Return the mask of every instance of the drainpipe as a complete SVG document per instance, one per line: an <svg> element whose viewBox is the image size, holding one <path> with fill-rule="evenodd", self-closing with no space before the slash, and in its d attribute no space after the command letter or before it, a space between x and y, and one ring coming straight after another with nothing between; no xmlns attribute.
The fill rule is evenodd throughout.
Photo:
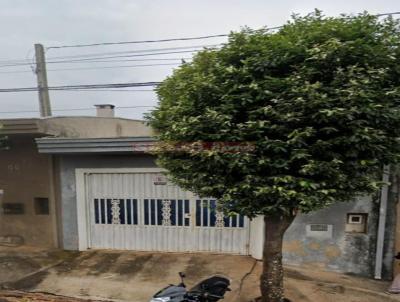
<svg viewBox="0 0 400 302"><path fill-rule="evenodd" d="M381 190L380 200L379 221L377 236L376 250L375 273L375 279L382 279L382 273L383 255L384 243L385 229L387 212L388 192L388 185L384 185ZM390 172L390 168L388 165L384 165L382 181L388 183L389 181Z"/></svg>

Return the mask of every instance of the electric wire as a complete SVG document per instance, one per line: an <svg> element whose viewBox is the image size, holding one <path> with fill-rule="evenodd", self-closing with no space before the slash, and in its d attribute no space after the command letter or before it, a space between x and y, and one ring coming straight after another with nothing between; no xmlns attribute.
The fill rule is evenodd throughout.
<svg viewBox="0 0 400 302"><path fill-rule="evenodd" d="M216 35L201 36L195 37L171 38L170 39L148 40L131 41L111 42L96 43L88 44L82 44L68 45L54 46L46 47L47 50L51 49L70 48L76 48L87 47L100 46L119 45L134 44L155 43L169 42L178 41L182 41L201 40L222 37L226 37L230 35L228 34L218 34Z"/></svg>
<svg viewBox="0 0 400 302"><path fill-rule="evenodd" d="M56 61L50 61L49 64L83 63L106 63L120 61L124 60L105 60L103 59L109 59L125 57L145 56L149 56L157 54L166 54L190 52L196 52L194 51L170 52L143 53L135 55L119 56L105 56L111 54L123 54L158 51L162 49L166 50L195 48L204 47L212 47L222 45L222 43L218 44L186 46L166 48L134 50L119 52L110 52L90 54L69 56L62 56L50 58L50 60L58 58L86 58L84 59ZM53 46L47 47L45 50L54 49L80 47L99 46L112 45L135 44L158 43L164 42L181 41L200 40L221 37L226 37L230 34L220 34L214 35L193 37L189 37L154 40L131 41L84 44ZM1 60L0 63L17 62L22 62L13 64L0 65L0 67L23 66L29 65L34 73L32 65L33 61L28 59L5 60ZM118 68L133 67L142 67L140 66L130 65L132 66L104 66L88 68L76 68L54 69L48 71L98 69ZM377 17L399 15L400 12L391 12L387 13L383 13L374 15ZM282 26L265 28L264 30L274 30L284 27ZM23 73L27 71L10 71L8 72L0 72L1 73ZM8 92L14 89L7 89L0 92ZM147 64L147 66L153 66L153 64ZM125 60L126 61L135 61L133 60ZM164 60L168 60L168 58L164 58ZM29 62L27 63L21 63L23 62Z"/></svg>
<svg viewBox="0 0 400 302"><path fill-rule="evenodd" d="M185 50L183 51L179 51L163 52L147 53L143 54L123 55L114 56L102 57L87 58L79 59L68 60L56 61L52 61L46 63L52 64L80 62L89 62L93 60L103 59L112 58L120 58L141 57L145 56L162 55L168 54L187 53L191 53L201 51L199 50Z"/></svg>
<svg viewBox="0 0 400 302"><path fill-rule="evenodd" d="M181 57L177 58L152 58L132 59L127 59L107 60L93 60L86 62L81 63L104 63L123 62L138 62L157 61L175 61L190 60L193 58L189 57Z"/></svg>
<svg viewBox="0 0 400 302"><path fill-rule="evenodd" d="M64 45L47 47L46 49L51 49L72 48L90 47L99 46L119 45L132 44L158 43L166 42L179 41L198 40L215 38L222 37L228 37L230 34L216 34L212 35L193 37L174 38L166 39L153 40L131 41L109 42L86 44ZM377 17L399 15L400 12L391 12L387 13L374 14ZM284 26L282 24L281 26L271 27L264 28L265 31L280 29Z"/></svg>
<svg viewBox="0 0 400 302"><path fill-rule="evenodd" d="M48 87L45 89L52 90L74 90L81 89L81 90L101 88L118 88L139 87L156 86L160 84L160 82L143 82L141 83L123 83L101 84L94 84L80 85L76 85L54 86ZM37 91L40 89L37 87L25 87L21 88L10 88L0 89L0 93L13 92L22 92L33 91Z"/></svg>
<svg viewBox="0 0 400 302"><path fill-rule="evenodd" d="M230 34L216 34L218 35L213 35L193 37L174 38L168 39L151 40L133 41L111 42L84 44L67 45L53 46L47 47L46 50L53 49L70 48L81 47L100 46L113 45L136 44L159 43L163 42L182 41L200 40L221 37L226 37ZM30 60L27 59L10 59L6 60L0 60L0 63L25 62ZM400 12L393 12L385 13L375 14L376 17L389 16L396 15L400 15ZM275 27L268 27L263 30L267 30L265 31L279 29L284 26L277 26ZM81 55L58 57L53 57L56 58L77 57L90 56L90 54L86 55ZM204 47L208 47L205 44Z"/></svg>
<svg viewBox="0 0 400 302"><path fill-rule="evenodd" d="M81 92L79 91L88 92L129 92L155 92L155 90L153 89L83 89L85 90L77 89L69 89L67 90L57 90L54 92Z"/></svg>
<svg viewBox="0 0 400 302"><path fill-rule="evenodd" d="M85 67L71 68L51 69L47 69L47 71L57 71L80 70L92 70L103 69L124 68L147 67L164 66L168 66L179 65L192 59L190 58L163 58L159 59L135 59L121 60L99 61L91 61L87 63L103 63L126 62L136 62L159 61L181 61L178 63L162 63L148 64L126 65L115 65L107 66ZM31 73L33 70L12 70L10 71L0 71L0 74L10 74L27 73Z"/></svg>
<svg viewBox="0 0 400 302"><path fill-rule="evenodd" d="M84 67L72 68L52 69L47 70L49 71L61 71L80 70L93 70L106 69L125 68L130 68L147 67L166 66L176 66L182 64L180 63L166 63L162 64L149 64L129 65L119 65L111 66L91 67Z"/></svg>
<svg viewBox="0 0 400 302"><path fill-rule="evenodd" d="M82 63L89 63L94 60L110 58L121 58L140 57L169 54L188 53L193 53L198 51L200 50L187 50L185 51L179 51L163 52L143 54L127 55L116 56L102 57L89 58L81 59L68 60L56 61L47 61L46 64L56 64L75 63L75 62ZM0 65L0 69L2 67L10 67L23 66L27 66L31 64L29 63L15 63L17 64L12 64Z"/></svg>
<svg viewBox="0 0 400 302"><path fill-rule="evenodd" d="M94 110L97 108L72 108L68 109L64 108L66 109L53 109L52 111L56 112L75 111L79 111ZM22 110L20 111L6 111L0 112L0 114L5 114L24 113L38 113L41 111L35 110ZM143 108L153 108L156 106L151 106L145 105L147 106L118 106L114 108L117 109L124 109Z"/></svg>
<svg viewBox="0 0 400 302"><path fill-rule="evenodd" d="M146 53L175 50L185 50L192 49L197 51L204 48L208 48L217 47L223 44L206 44L204 45L199 45L176 47L161 48L149 49L145 49L124 51L112 52L107 52L78 55L64 56L48 57L47 59L48 61L62 59L72 59L85 58L95 57L99 59L104 59L104 56L116 55L123 54ZM22 59L20 60L6 60L0 61L0 66L10 66L27 65L27 63L31 63L31 59ZM69 62L68 60L65 61Z"/></svg>
<svg viewBox="0 0 400 302"><path fill-rule="evenodd" d="M100 56L115 55L122 54L150 52L155 52L171 50L178 50L196 48L208 48L215 47L223 45L223 43L218 43L220 44L212 44L192 45L176 47L158 48L149 49L129 50L125 51L107 52L103 52L87 54L76 55L62 56L49 57L48 59L63 59L74 58L87 57Z"/></svg>

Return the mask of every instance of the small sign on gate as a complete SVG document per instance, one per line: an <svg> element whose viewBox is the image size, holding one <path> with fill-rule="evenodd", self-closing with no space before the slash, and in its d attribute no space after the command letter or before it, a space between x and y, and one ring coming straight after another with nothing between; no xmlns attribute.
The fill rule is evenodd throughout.
<svg viewBox="0 0 400 302"><path fill-rule="evenodd" d="M157 174L159 175L154 176L153 181L154 185L167 185L167 180L165 176L161 174Z"/></svg>

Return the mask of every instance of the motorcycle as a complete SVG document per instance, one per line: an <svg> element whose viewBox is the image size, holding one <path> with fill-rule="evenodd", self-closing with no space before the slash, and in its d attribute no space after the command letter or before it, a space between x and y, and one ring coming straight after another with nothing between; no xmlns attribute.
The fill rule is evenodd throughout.
<svg viewBox="0 0 400 302"><path fill-rule="evenodd" d="M170 285L161 290L154 295L150 301L151 302L215 302L219 300L224 298L226 291L232 291L229 287L230 283L229 279L223 276L217 275L213 276L202 281L198 284L189 290L187 290L184 281L185 275L181 271L179 275L181 279L181 283L177 285Z"/></svg>

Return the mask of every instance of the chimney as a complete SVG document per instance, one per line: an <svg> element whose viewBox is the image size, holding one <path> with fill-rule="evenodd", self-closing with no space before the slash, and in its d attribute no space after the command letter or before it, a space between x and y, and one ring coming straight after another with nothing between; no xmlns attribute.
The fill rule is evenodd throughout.
<svg viewBox="0 0 400 302"><path fill-rule="evenodd" d="M114 117L114 110L115 106L111 104L97 104L99 105L95 105L97 113L97 117Z"/></svg>

